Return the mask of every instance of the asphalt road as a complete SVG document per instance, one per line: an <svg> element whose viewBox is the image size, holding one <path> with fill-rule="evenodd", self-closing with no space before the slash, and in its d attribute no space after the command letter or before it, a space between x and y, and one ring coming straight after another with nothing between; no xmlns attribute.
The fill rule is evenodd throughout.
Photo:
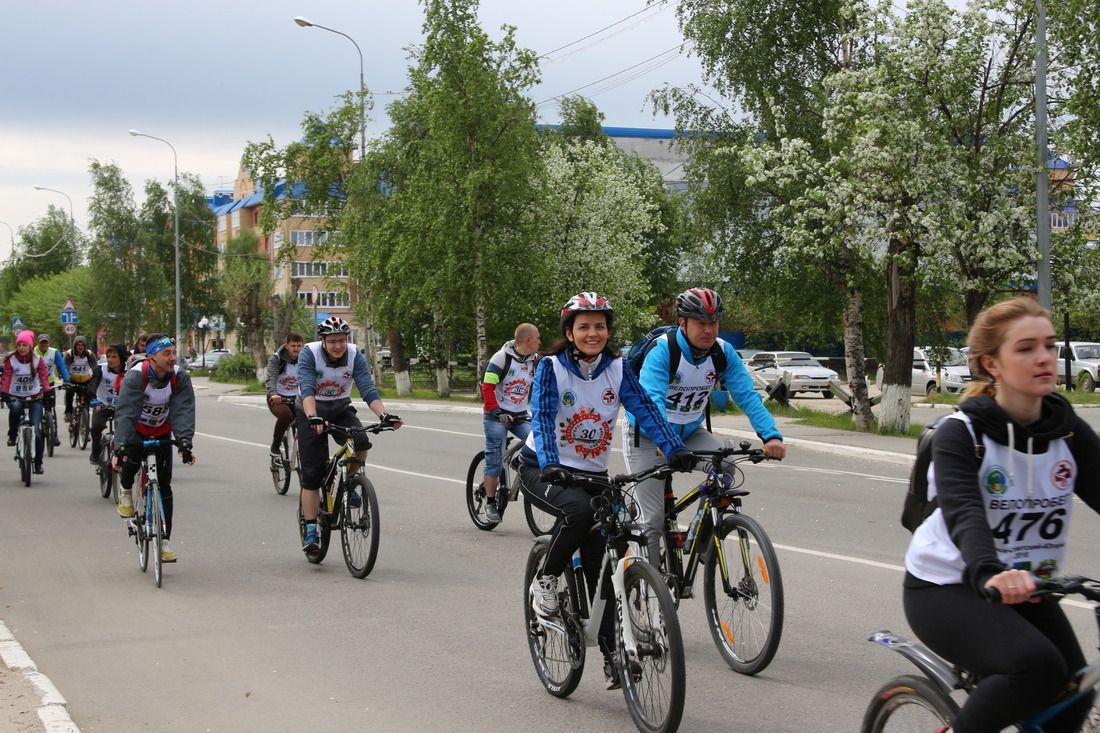
<svg viewBox="0 0 1100 733"><path fill-rule="evenodd" d="M83 733L145 731L340 731L365 728L381 731L634 731L621 694L604 690L600 664L591 663L580 688L566 701L546 695L536 678L524 640L521 604L523 567L531 538L516 507L496 531L475 530L465 511L462 486L470 458L482 445L477 415L441 412L404 412L406 428L376 437L367 472L381 496L382 540L378 564L365 581L350 577L335 546L321 566L308 565L299 547L295 497L275 494L266 467L271 417L258 401L199 397L198 465L177 468L175 548L181 561L166 567L163 589L137 567L135 548L113 506L101 498L86 454L63 446L28 490L17 483L13 461L0 476L0 618L68 701L70 715ZM763 522L779 551L788 605L783 640L772 666L755 678L738 675L723 664L704 625L702 600L685 600L680 607L687 652L688 698L681 731L852 731L878 684L911 669L899 656L864 641L869 632L884 628L907 633L900 605L901 557L909 536L898 524L906 467L794 450L783 463L749 466L747 509ZM1078 503L1069 566L1077 572L1100 575L1100 519ZM1089 610L1070 606L1084 646L1092 649L1097 635Z"/></svg>

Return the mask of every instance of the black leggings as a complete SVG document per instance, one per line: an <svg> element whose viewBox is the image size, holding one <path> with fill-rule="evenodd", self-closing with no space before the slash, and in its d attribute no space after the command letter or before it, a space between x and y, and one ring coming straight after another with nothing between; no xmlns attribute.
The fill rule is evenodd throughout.
<svg viewBox="0 0 1100 733"><path fill-rule="evenodd" d="M1059 605L1053 601L1009 605L986 602L965 585L912 587L922 583L909 575L903 596L905 613L910 626L920 640L944 659L976 674L981 680L952 724L955 733L997 732L1047 707L1065 686L1069 675L1086 663L1072 628ZM1091 699L1087 697L1049 723L1045 729L1050 733L1069 733L1077 730L1091 706Z"/></svg>
<svg viewBox="0 0 1100 733"><path fill-rule="evenodd" d="M161 492L165 526L164 539L170 539L173 525L174 501L171 485L174 446L169 445L160 445L146 450L155 452L158 478ZM142 461L131 458L120 465L120 484L124 490L132 491L135 477L140 470Z"/></svg>

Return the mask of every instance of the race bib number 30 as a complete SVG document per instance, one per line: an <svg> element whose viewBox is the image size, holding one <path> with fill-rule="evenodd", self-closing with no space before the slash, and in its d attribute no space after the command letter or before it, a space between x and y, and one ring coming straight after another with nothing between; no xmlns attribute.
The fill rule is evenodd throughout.
<svg viewBox="0 0 1100 733"><path fill-rule="evenodd" d="M589 460L594 459L608 451L613 435L613 428L598 412L590 408L580 408L568 422L559 424L561 429L559 443L562 448L572 447L579 456Z"/></svg>

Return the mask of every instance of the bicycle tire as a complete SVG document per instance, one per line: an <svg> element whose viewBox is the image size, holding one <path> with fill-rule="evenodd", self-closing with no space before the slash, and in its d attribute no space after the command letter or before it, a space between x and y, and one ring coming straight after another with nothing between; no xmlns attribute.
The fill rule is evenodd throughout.
<svg viewBox="0 0 1100 733"><path fill-rule="evenodd" d="M33 456L33 428L29 429L20 428L20 466L22 479L26 487L30 487L31 483Z"/></svg>
<svg viewBox="0 0 1100 733"><path fill-rule="evenodd" d="M534 537L551 534L558 518L534 505L529 499L525 497L524 506L524 512L528 526Z"/></svg>
<svg viewBox="0 0 1100 733"><path fill-rule="evenodd" d="M157 588L161 587L163 578L163 567L162 546L164 530L161 501L158 483L153 482L149 484L148 499L151 503L152 522L151 531L151 548L154 572L154 581Z"/></svg>
<svg viewBox="0 0 1100 733"><path fill-rule="evenodd" d="M112 502L117 505L119 501L120 482L120 478L118 474L113 468L112 461L115 443L114 442L114 431L104 434L103 439L107 452L106 458L108 473L110 477L111 497Z"/></svg>
<svg viewBox="0 0 1100 733"><path fill-rule="evenodd" d="M100 493L103 498L110 498L113 492L113 471L111 465L111 453L107 436L103 436L98 458L98 473L100 488Z"/></svg>
<svg viewBox="0 0 1100 733"><path fill-rule="evenodd" d="M281 495L285 495L288 490L290 482L290 472L289 444L288 437L284 434L280 446L280 455L277 457L271 457L271 471L274 488L277 494Z"/></svg>
<svg viewBox="0 0 1100 733"><path fill-rule="evenodd" d="M682 717L686 692L686 673L682 635L674 602L662 576L653 566L643 561L631 562L625 570L626 607L616 621L617 654L623 694L632 717L639 730L649 733L666 733L677 730ZM636 644L636 656L630 657L623 643L622 627L623 619L629 619Z"/></svg>
<svg viewBox="0 0 1100 733"><path fill-rule="evenodd" d="M80 407L78 423L79 450L86 450L90 439L90 408L86 405Z"/></svg>
<svg viewBox="0 0 1100 733"><path fill-rule="evenodd" d="M541 571L548 548L545 544L535 543L528 557L524 578L523 597L524 618L529 648L538 678L548 693L559 698L568 697L577 687L583 674L586 652L586 647L581 621L578 616L578 589L573 573L564 573L559 580L559 595L560 613L556 621L557 629L548 627L533 610L530 588L536 572Z"/></svg>
<svg viewBox="0 0 1100 733"><path fill-rule="evenodd" d="M482 465L484 461L485 451L483 450L476 454L471 462L466 479L466 505L473 524L479 529L485 531L492 531L500 523L490 521L485 514L486 499L484 485L481 479Z"/></svg>
<svg viewBox="0 0 1100 733"><path fill-rule="evenodd" d="M149 544L150 540L146 525L146 497L143 485L139 485L133 493L135 513L131 520L133 524L135 540L138 547L138 558L139 566L143 573L147 571L149 556ZM144 476L141 481L144 485Z"/></svg>
<svg viewBox="0 0 1100 733"><path fill-rule="evenodd" d="M328 551L331 529L328 525L326 513L322 509L319 513L317 521L319 540L319 550L314 553L305 553L308 561L312 564L318 564L323 561ZM298 520L300 532L300 547L304 545L305 539L305 525L301 508L299 502L298 516ZM322 494L320 499L325 500L324 494Z"/></svg>
<svg viewBox="0 0 1100 733"><path fill-rule="evenodd" d="M45 433L45 445L48 457L52 457L54 454L55 445L54 445L57 434L57 428L56 413L54 409L48 409L43 416L43 429Z"/></svg>
<svg viewBox="0 0 1100 733"><path fill-rule="evenodd" d="M361 472L349 477L342 501L344 502L342 517L341 546L346 566L353 577L363 579L373 570L377 557L380 535L380 515L376 492L370 481ZM354 508L350 506L351 491L359 497L360 505Z"/></svg>
<svg viewBox="0 0 1100 733"><path fill-rule="evenodd" d="M907 731L931 731L949 724L960 709L953 699L945 694L926 678L915 675L903 675L889 681L878 690L867 707L861 726L861 733L883 733Z"/></svg>
<svg viewBox="0 0 1100 733"><path fill-rule="evenodd" d="M78 424L79 420L79 416L72 416L67 423L67 430L69 438L70 447L75 448L77 447L79 440L79 429Z"/></svg>
<svg viewBox="0 0 1100 733"><path fill-rule="evenodd" d="M777 557L771 542L761 526L749 516L729 513L722 516L720 525L716 530L717 544L712 544L705 557L704 580L704 599L708 624L719 652L733 670L746 675L757 674L770 664L781 641L784 613L784 600L782 580ZM725 593L720 565L728 569L731 593ZM718 562L718 547L722 547L723 563Z"/></svg>

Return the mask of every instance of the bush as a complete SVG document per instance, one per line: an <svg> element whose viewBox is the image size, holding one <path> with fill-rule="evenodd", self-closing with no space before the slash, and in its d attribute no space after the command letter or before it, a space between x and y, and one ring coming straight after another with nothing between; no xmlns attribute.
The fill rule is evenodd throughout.
<svg viewBox="0 0 1100 733"><path fill-rule="evenodd" d="M256 368L255 362L251 355L242 353L221 359L211 377L213 381L228 383L247 383L255 380Z"/></svg>

